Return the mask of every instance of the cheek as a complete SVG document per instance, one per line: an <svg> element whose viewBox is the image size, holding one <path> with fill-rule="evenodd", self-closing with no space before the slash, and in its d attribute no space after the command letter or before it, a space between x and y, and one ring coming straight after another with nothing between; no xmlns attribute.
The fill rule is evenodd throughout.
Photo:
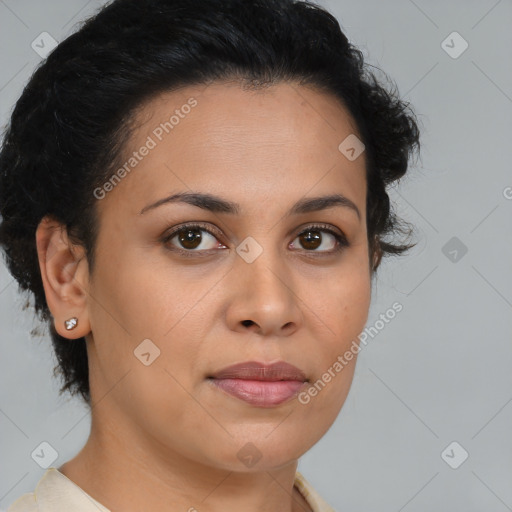
<svg viewBox="0 0 512 512"><path fill-rule="evenodd" d="M90 293L97 299L92 302L95 362L91 366L92 381L98 386L97 396L103 396L109 389L110 403L114 403L143 430L172 446L172 439L180 436L182 431L194 431L208 421L195 400L191 400L194 384L194 375L190 370L196 366L201 349L200 342L205 336L199 330L197 298L201 296L202 288L195 285L188 287L176 276L164 274L150 264L126 259L117 261L115 265L104 265L98 274L97 285Z"/></svg>
<svg viewBox="0 0 512 512"><path fill-rule="evenodd" d="M118 337L123 338L129 337L133 343L147 338L161 339L166 337L185 320L204 291L204 283L199 279L188 279L185 275L163 258L154 258L146 253L133 249L131 255L121 254L111 262L104 264L100 261L98 266L99 272L95 280L97 284L90 293L98 301L93 301L93 313L101 319L103 326L118 333Z"/></svg>
<svg viewBox="0 0 512 512"><path fill-rule="evenodd" d="M191 374L185 370L194 366L205 335L203 304L199 300L204 294L204 281L191 279L182 273L149 258L138 257L135 249L131 255L117 258L115 265L99 262L97 284L90 292L95 299L91 304L95 350L104 381L112 385L123 375L130 371L130 382L140 382L134 394L143 400L143 392L154 397L156 389L166 397L168 389L170 395L179 396L179 386L170 376L174 376L188 389L191 385ZM154 363L144 366L144 358Z"/></svg>
<svg viewBox="0 0 512 512"><path fill-rule="evenodd" d="M325 340L328 346L340 350L346 342L356 336L362 331L367 320L371 298L371 282L369 272L365 265L367 261L363 259L363 264L341 266L337 271L333 271L323 276L314 283L307 279L304 284L307 288L303 293L311 313L316 319L315 323L321 325L326 334Z"/></svg>
<svg viewBox="0 0 512 512"><path fill-rule="evenodd" d="M316 326L316 337L315 357L318 362L313 384L317 383L308 395L304 395L300 403L324 418L327 414L334 419L345 400L351 386L359 350L359 337L367 322L371 298L371 282L369 273L364 265L354 266L337 274L317 288L314 294L309 293L309 303L311 310L309 316L311 324Z"/></svg>

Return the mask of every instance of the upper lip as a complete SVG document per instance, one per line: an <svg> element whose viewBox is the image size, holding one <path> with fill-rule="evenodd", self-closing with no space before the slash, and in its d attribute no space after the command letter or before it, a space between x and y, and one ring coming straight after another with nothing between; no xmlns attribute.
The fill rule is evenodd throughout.
<svg viewBox="0 0 512 512"><path fill-rule="evenodd" d="M280 381L284 380L307 381L306 375L298 368L288 363L281 361L270 364L266 364L253 361L249 361L233 365L225 368L211 376L211 378L220 379L239 379L263 381Z"/></svg>

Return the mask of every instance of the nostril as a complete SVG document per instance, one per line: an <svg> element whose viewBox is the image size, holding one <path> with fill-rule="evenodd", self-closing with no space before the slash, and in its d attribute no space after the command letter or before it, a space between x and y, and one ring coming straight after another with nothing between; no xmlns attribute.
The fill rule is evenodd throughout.
<svg viewBox="0 0 512 512"><path fill-rule="evenodd" d="M245 320L241 322L243 325L247 327L252 325L253 323L254 325L254 322L250 320Z"/></svg>

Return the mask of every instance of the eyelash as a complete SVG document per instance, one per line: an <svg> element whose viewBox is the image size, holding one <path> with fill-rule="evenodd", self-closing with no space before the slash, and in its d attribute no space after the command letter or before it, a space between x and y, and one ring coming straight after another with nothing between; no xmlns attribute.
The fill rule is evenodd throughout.
<svg viewBox="0 0 512 512"><path fill-rule="evenodd" d="M314 254L321 257L330 256L337 253L350 246L349 242L345 236L335 231L327 225L323 224L311 224L295 235L294 239L310 231L319 231L326 232L334 237L337 243L337 248L330 251L318 251L303 249L301 250L309 254ZM180 232L189 229L193 230L197 228L205 231L218 239L222 237L220 231L213 230L209 224L197 223L190 223L177 226L169 233L164 236L161 241L163 244L167 244ZM211 251L216 251L217 249L199 251L182 249L175 247L170 248L166 246L168 250L184 255L186 257L198 257L211 255Z"/></svg>

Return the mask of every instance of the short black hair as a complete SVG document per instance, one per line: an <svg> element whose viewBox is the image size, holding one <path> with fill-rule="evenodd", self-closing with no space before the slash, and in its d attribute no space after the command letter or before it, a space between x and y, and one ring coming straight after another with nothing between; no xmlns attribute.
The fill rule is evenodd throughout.
<svg viewBox="0 0 512 512"><path fill-rule="evenodd" d="M19 284L20 289L33 293L36 313L48 324L63 383L60 391L79 395L90 405L89 375L85 338L70 340L57 334L46 300L36 251L35 232L41 219L48 215L65 225L72 240L84 246L90 270L94 269L94 251L98 232L97 201L92 190L105 183L119 164L119 157L130 132L130 125L138 108L157 94L189 85L207 84L217 80L238 80L253 87L267 86L286 81L307 85L335 96L344 104L356 122L364 144L367 163L367 229L370 255L399 255L415 245L383 240L385 236L398 234L410 237L413 229L394 214L385 188L406 174L412 153L419 148L419 130L413 110L399 97L396 86L386 87L365 62L361 51L350 43L333 15L312 2L299 0L115 0L104 6L54 49L33 74L16 104L4 135L0 155L0 242L8 268ZM379 264L370 269L371 277Z"/></svg>

